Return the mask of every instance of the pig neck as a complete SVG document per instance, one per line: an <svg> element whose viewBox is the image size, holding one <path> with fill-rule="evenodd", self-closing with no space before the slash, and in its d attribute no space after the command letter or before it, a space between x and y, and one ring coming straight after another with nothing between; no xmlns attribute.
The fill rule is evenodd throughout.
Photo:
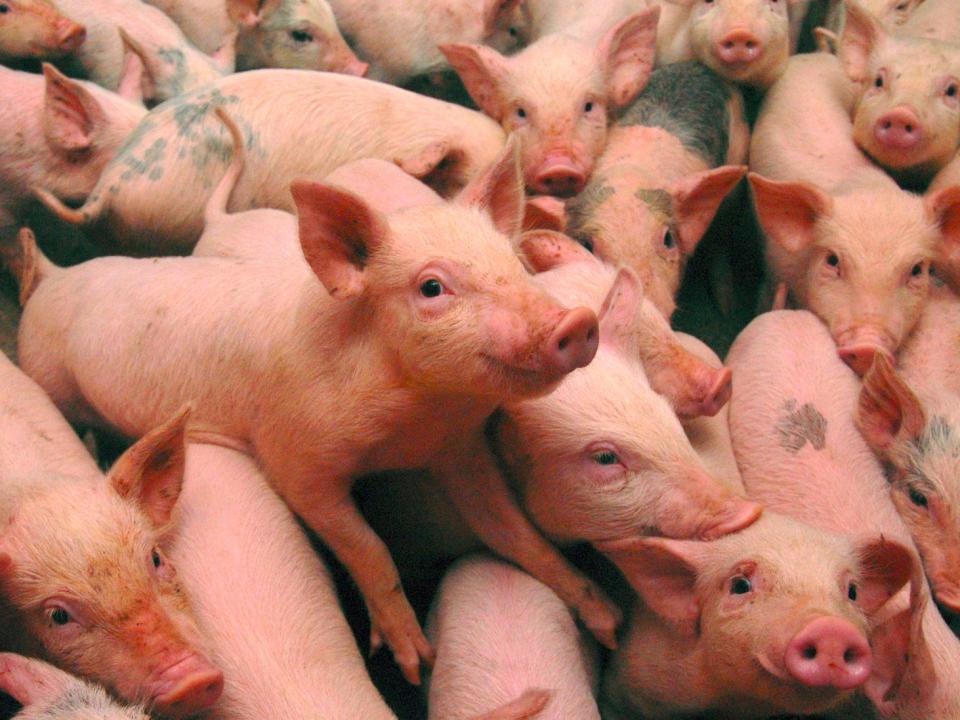
<svg viewBox="0 0 960 720"><path fill-rule="evenodd" d="M628 166L646 187L663 187L680 178L712 168L709 162L684 146L682 142L676 135L660 127L634 126L612 128L606 150L598 163L595 173L598 177L613 169Z"/></svg>

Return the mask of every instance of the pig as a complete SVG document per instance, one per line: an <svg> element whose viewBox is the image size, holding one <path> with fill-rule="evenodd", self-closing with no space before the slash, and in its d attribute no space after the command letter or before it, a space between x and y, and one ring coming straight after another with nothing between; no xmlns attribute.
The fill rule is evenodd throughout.
<svg viewBox="0 0 960 720"><path fill-rule="evenodd" d="M909 20L912 15L925 0L858 0L859 6L868 12L874 17L889 31L895 31ZM843 0L830 0L825 26L838 36L843 32L846 7Z"/></svg>
<svg viewBox="0 0 960 720"><path fill-rule="evenodd" d="M447 0L330 0L338 24L362 59L370 64L368 75L372 79L399 85L409 82L420 76L431 76L449 68L438 48L446 42L486 43L503 53L518 49L524 41L526 29L521 0L483 0L471 3Z"/></svg>
<svg viewBox="0 0 960 720"><path fill-rule="evenodd" d="M938 385L946 395L960 395L960 369L955 360L958 347L956 343L960 337L960 302L955 291L949 287L935 283L928 302L914 330L899 354L898 367L905 380L910 383Z"/></svg>
<svg viewBox="0 0 960 720"><path fill-rule="evenodd" d="M665 319L648 297L644 287L642 300L636 315L636 337L638 356L643 365L643 370L653 390L667 399L681 421L717 414L729 398L732 377L717 359L705 361L686 347L689 342L673 331ZM605 301L604 288L610 288L617 271L614 267L604 263L562 234L547 231L525 233L522 244L526 261L538 275L538 281L552 293L566 301L585 305L599 311Z"/></svg>
<svg viewBox="0 0 960 720"><path fill-rule="evenodd" d="M771 86L783 72L789 57L791 40L789 22L790 7L798 4L796 0L656 0L663 10L657 38L657 65L661 66L684 60L696 59L726 79L733 82L765 90Z"/></svg>
<svg viewBox="0 0 960 720"><path fill-rule="evenodd" d="M439 47L463 81L471 96L485 113L501 124L505 131L522 139L524 176L527 187L533 192L564 197L577 194L583 189L592 171L595 158L600 155L606 143L609 119L629 103L645 85L653 64L654 47L659 9L654 7L632 15L616 24L597 43L588 43L575 36L560 32L545 36L513 57L506 57L486 46L448 43Z"/></svg>
<svg viewBox="0 0 960 720"><path fill-rule="evenodd" d="M208 0L149 0L149 4L161 9L176 22L190 41L205 54L214 54L231 40L231 34L236 30L236 70L245 70L266 67L294 68L338 72L362 76L368 67L356 57L339 32L332 10L326 0L309 0L305 2L278 0L261 4L247 0L212 1Z"/></svg>
<svg viewBox="0 0 960 720"><path fill-rule="evenodd" d="M278 267L223 258L97 259L66 270L46 267L24 310L19 337L20 363L75 420L107 425L123 435L134 435L185 397L196 399L195 437L246 449L258 459L272 485L342 561L358 585L371 616L371 647L387 642L409 681L418 682L420 662L433 654L406 599L387 548L358 513L349 493L354 478L380 471L427 468L450 492L473 531L494 550L544 579L596 634L611 636L618 612L597 587L572 568L519 511L485 444L481 426L504 400L546 393L569 372L590 362L597 349L596 314L585 308L564 309L533 286L512 245L522 220L523 195L516 150L512 145L493 166L466 187L455 203L414 207L385 216L351 193L307 180L292 184L306 266ZM222 299L203 313L182 295L189 288L199 297ZM59 302L67 285L70 303ZM95 358L103 350L113 359Z"/></svg>
<svg viewBox="0 0 960 720"><path fill-rule="evenodd" d="M83 681L41 661L9 653L0 653L0 689L13 697L24 709L13 717L20 720L150 720L142 706L123 706L108 696L102 688Z"/></svg>
<svg viewBox="0 0 960 720"><path fill-rule="evenodd" d="M730 405L730 426L734 449L749 496L768 505L770 509L857 540L881 538L887 546L907 548L912 561L909 602L898 596L884 623L872 631L873 669L862 691L883 718L907 720L960 718L960 690L955 672L960 660L960 645L931 601L910 535L890 498L890 489L879 464L853 420L861 386L858 377L833 356L833 344L828 329L809 312L780 310L759 316L742 332L726 359L734 371L734 390ZM868 717L870 709L854 707L846 717ZM858 599L869 599L863 587L858 585Z"/></svg>
<svg viewBox="0 0 960 720"><path fill-rule="evenodd" d="M618 720L640 717L656 720L710 715L747 719L782 714L818 714L847 701L853 689L867 682L880 653L871 649L870 641L890 597L908 582L911 556L905 548L877 537L858 542L767 511L753 526L708 543L652 538L610 544L607 552L624 556L619 564L643 601L635 606L625 638L604 674L600 704L603 717Z"/></svg>
<svg viewBox="0 0 960 720"><path fill-rule="evenodd" d="M668 320L672 316L684 266L709 226L723 199L745 174L746 167L727 164L745 160L748 132L742 113L742 100L715 73L696 62L683 62L657 69L640 95L615 122L593 178L580 195L568 201L565 232L601 258L615 264L626 263L642 277L646 293Z"/></svg>
<svg viewBox="0 0 960 720"><path fill-rule="evenodd" d="M921 189L956 155L960 140L960 36L949 42L911 36L906 25L898 35L892 35L869 13L852 3L847 6L845 25L839 41L839 56L850 79L859 86L859 96L853 115L853 139L859 147L903 186Z"/></svg>
<svg viewBox="0 0 960 720"><path fill-rule="evenodd" d="M93 84L68 79L50 65L44 64L42 76L0 67L0 122L9 141L0 156L0 227L16 225L31 198L30 187L37 185L48 187L60 197L72 202L84 200L95 185L101 172L145 113L145 109Z"/></svg>
<svg viewBox="0 0 960 720"><path fill-rule="evenodd" d="M233 71L233 47L227 47L221 56L213 57L203 54L189 42L174 22L161 11L137 0L56 0L60 10L72 18L85 24L87 31L86 41L73 55L74 65L65 66L70 70L75 66L78 73L111 90L118 90L124 66L124 43L118 29L122 28L126 34L142 47L150 73L149 90L143 94L147 100L161 102L215 80Z"/></svg>
<svg viewBox="0 0 960 720"><path fill-rule="evenodd" d="M878 355L864 377L857 408L856 422L867 442L885 464L892 499L919 550L935 598L940 605L955 613L960 612L960 525L956 509L960 500L960 485L957 464L960 457L960 442L956 436L958 396L945 390L932 372L938 362L932 358L934 368L913 367L910 374L897 375L883 356Z"/></svg>
<svg viewBox="0 0 960 720"><path fill-rule="evenodd" d="M213 720L276 720L296 718L396 720L372 683L340 606L331 576L294 517L249 456L232 449L205 444L189 444L187 450L178 526L168 551L180 579L189 592L198 626L206 639L212 661L224 670L224 692L207 717Z"/></svg>
<svg viewBox="0 0 960 720"><path fill-rule="evenodd" d="M952 249L960 238L953 218L960 207L960 188L950 188L930 196L918 197L895 188L883 191L867 188L831 195L809 182L775 182L751 173L750 178L758 217L767 238L766 261L775 281L785 283L792 298L801 306L812 311L828 325L838 347L838 355L859 374L865 373L876 354L881 353L891 359L916 323L930 290L929 263L942 246Z"/></svg>
<svg viewBox="0 0 960 720"><path fill-rule="evenodd" d="M50 0L5 0L3 5L6 9L0 12L0 60L21 59L51 59L61 57L77 50L85 40L87 30L84 26L61 14Z"/></svg>
<svg viewBox="0 0 960 720"><path fill-rule="evenodd" d="M207 708L221 695L223 676L204 655L184 592L163 549L182 480L184 430L189 411L185 409L146 435L116 462L105 479L69 426L36 385L3 356L0 361L3 380L0 505L0 609L7 616L0 626L0 647L30 650L85 678L98 681L129 701L145 701L171 716L187 717Z"/></svg>
<svg viewBox="0 0 960 720"><path fill-rule="evenodd" d="M449 197L493 162L503 149L504 134L498 125L480 113L369 80L336 74L291 70L260 70L236 74L152 110L143 120L103 173L87 203L77 211L67 207L47 190L37 193L63 220L96 225L115 247L144 254L190 252L202 232L204 207L230 159L229 135L213 112L223 105L243 131L248 153L244 172L231 197L230 210L270 207L293 212L294 205L287 186L301 176L322 177L340 165L363 156L392 160ZM276 122L280 114L289 118L287 123Z"/></svg>
<svg viewBox="0 0 960 720"><path fill-rule="evenodd" d="M906 35L931 38L956 43L960 37L960 8L954 3L949 0L924 0L903 25L902 33Z"/></svg>
<svg viewBox="0 0 960 720"><path fill-rule="evenodd" d="M551 590L516 567L481 553L461 558L447 572L433 602L426 630L437 651L437 660L429 678L429 719L463 720L507 702L532 684L543 689L543 706L539 713L528 715L539 720L601 720L595 698L599 659L595 646L581 634L572 615Z"/></svg>

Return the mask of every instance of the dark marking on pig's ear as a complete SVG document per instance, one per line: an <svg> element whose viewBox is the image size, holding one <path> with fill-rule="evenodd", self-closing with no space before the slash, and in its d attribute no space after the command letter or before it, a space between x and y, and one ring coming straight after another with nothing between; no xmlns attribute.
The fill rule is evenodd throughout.
<svg viewBox="0 0 960 720"><path fill-rule="evenodd" d="M43 63L43 71L46 82L43 115L44 134L48 142L61 151L71 153L86 151L91 147L98 130L106 125L106 116L100 104L89 91L78 82L65 76L48 63Z"/></svg>
<svg viewBox="0 0 960 720"><path fill-rule="evenodd" d="M877 45L887 34L877 19L868 11L860 7L858 3L847 0L845 4L845 14L844 27L839 39L839 47L838 56L848 76L853 82L863 82L866 78L870 56Z"/></svg>
<svg viewBox="0 0 960 720"><path fill-rule="evenodd" d="M490 215L497 230L511 239L516 239L522 229L524 210L526 201L519 156L519 142L512 136L508 141L502 153L492 166L471 181L456 198L457 203L486 209Z"/></svg>
<svg viewBox="0 0 960 720"><path fill-rule="evenodd" d="M290 187L297 209L300 243L306 261L332 297L344 299L360 296L366 286L364 271L369 257L375 254L387 237L389 232L386 220L357 195L329 185L306 181L295 181Z"/></svg>
<svg viewBox="0 0 960 720"><path fill-rule="evenodd" d="M192 404L187 404L172 418L140 439L119 458L109 473L112 486L122 498L135 500L157 530L164 530L169 523L182 486L186 457L186 426L193 409Z"/></svg>
<svg viewBox="0 0 960 720"><path fill-rule="evenodd" d="M824 416L810 402L798 407L798 400L792 399L786 402L783 407L783 414L778 420L774 428L777 433L781 447L796 455L808 442L816 450L822 450L826 444L826 432L828 423Z"/></svg>
<svg viewBox="0 0 960 720"><path fill-rule="evenodd" d="M646 9L627 17L610 30L600 42L597 48L599 64L605 71L607 78L607 93L609 105L616 110L626 107L646 85L653 69L656 46L656 33L660 10L660 6L655 4Z"/></svg>
<svg viewBox="0 0 960 720"><path fill-rule="evenodd" d="M816 226L820 218L833 213L833 199L814 184L799 182L783 182L773 181L755 173L748 173L748 179L752 188L758 219L766 236L791 253L799 253L814 243Z"/></svg>
<svg viewBox="0 0 960 720"><path fill-rule="evenodd" d="M903 441L908 442L919 438L928 421L920 401L894 370L883 353L876 353L870 368L864 376L859 398L855 422L868 444L884 458L892 459L891 452L895 445Z"/></svg>

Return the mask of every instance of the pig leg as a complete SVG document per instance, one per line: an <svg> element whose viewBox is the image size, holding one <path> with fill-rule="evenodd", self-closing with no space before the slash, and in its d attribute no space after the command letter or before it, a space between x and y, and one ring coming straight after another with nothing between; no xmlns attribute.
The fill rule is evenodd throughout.
<svg viewBox="0 0 960 720"><path fill-rule="evenodd" d="M432 665L433 652L402 589L399 573L387 548L359 512L347 486L342 495L332 504L319 504L316 497L305 496L300 503L296 497L287 498L290 505L321 538L344 565L357 585L367 606L371 622L371 653L386 641L405 677L413 684L420 684L419 668L421 659Z"/></svg>
<svg viewBox="0 0 960 720"><path fill-rule="evenodd" d="M613 650L616 646L615 632L623 617L620 610L599 587L569 564L558 550L541 535L518 505L483 437L479 436L469 439L467 444L448 449L434 469L449 498L470 528L488 548L518 565L553 590L577 615L599 642Z"/></svg>

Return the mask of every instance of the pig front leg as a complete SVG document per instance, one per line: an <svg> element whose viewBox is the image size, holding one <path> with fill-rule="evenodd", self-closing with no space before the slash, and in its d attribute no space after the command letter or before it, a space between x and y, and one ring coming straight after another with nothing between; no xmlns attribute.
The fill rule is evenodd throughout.
<svg viewBox="0 0 960 720"><path fill-rule="evenodd" d="M294 510L320 537L347 569L360 590L367 607L371 623L371 653L387 642L398 665L409 682L416 685L420 684L420 666L421 660L432 666L434 654L403 591L398 571L386 546L361 515L350 493L349 485L341 489L335 502L321 501L317 492L287 499Z"/></svg>
<svg viewBox="0 0 960 720"><path fill-rule="evenodd" d="M479 433L467 441L443 452L431 469L465 522L488 548L522 568L553 590L568 607L575 612L586 627L600 643L611 649L616 649L616 630L622 620L622 612L597 585L567 562L563 556L537 529L519 506L497 465L484 437Z"/></svg>

